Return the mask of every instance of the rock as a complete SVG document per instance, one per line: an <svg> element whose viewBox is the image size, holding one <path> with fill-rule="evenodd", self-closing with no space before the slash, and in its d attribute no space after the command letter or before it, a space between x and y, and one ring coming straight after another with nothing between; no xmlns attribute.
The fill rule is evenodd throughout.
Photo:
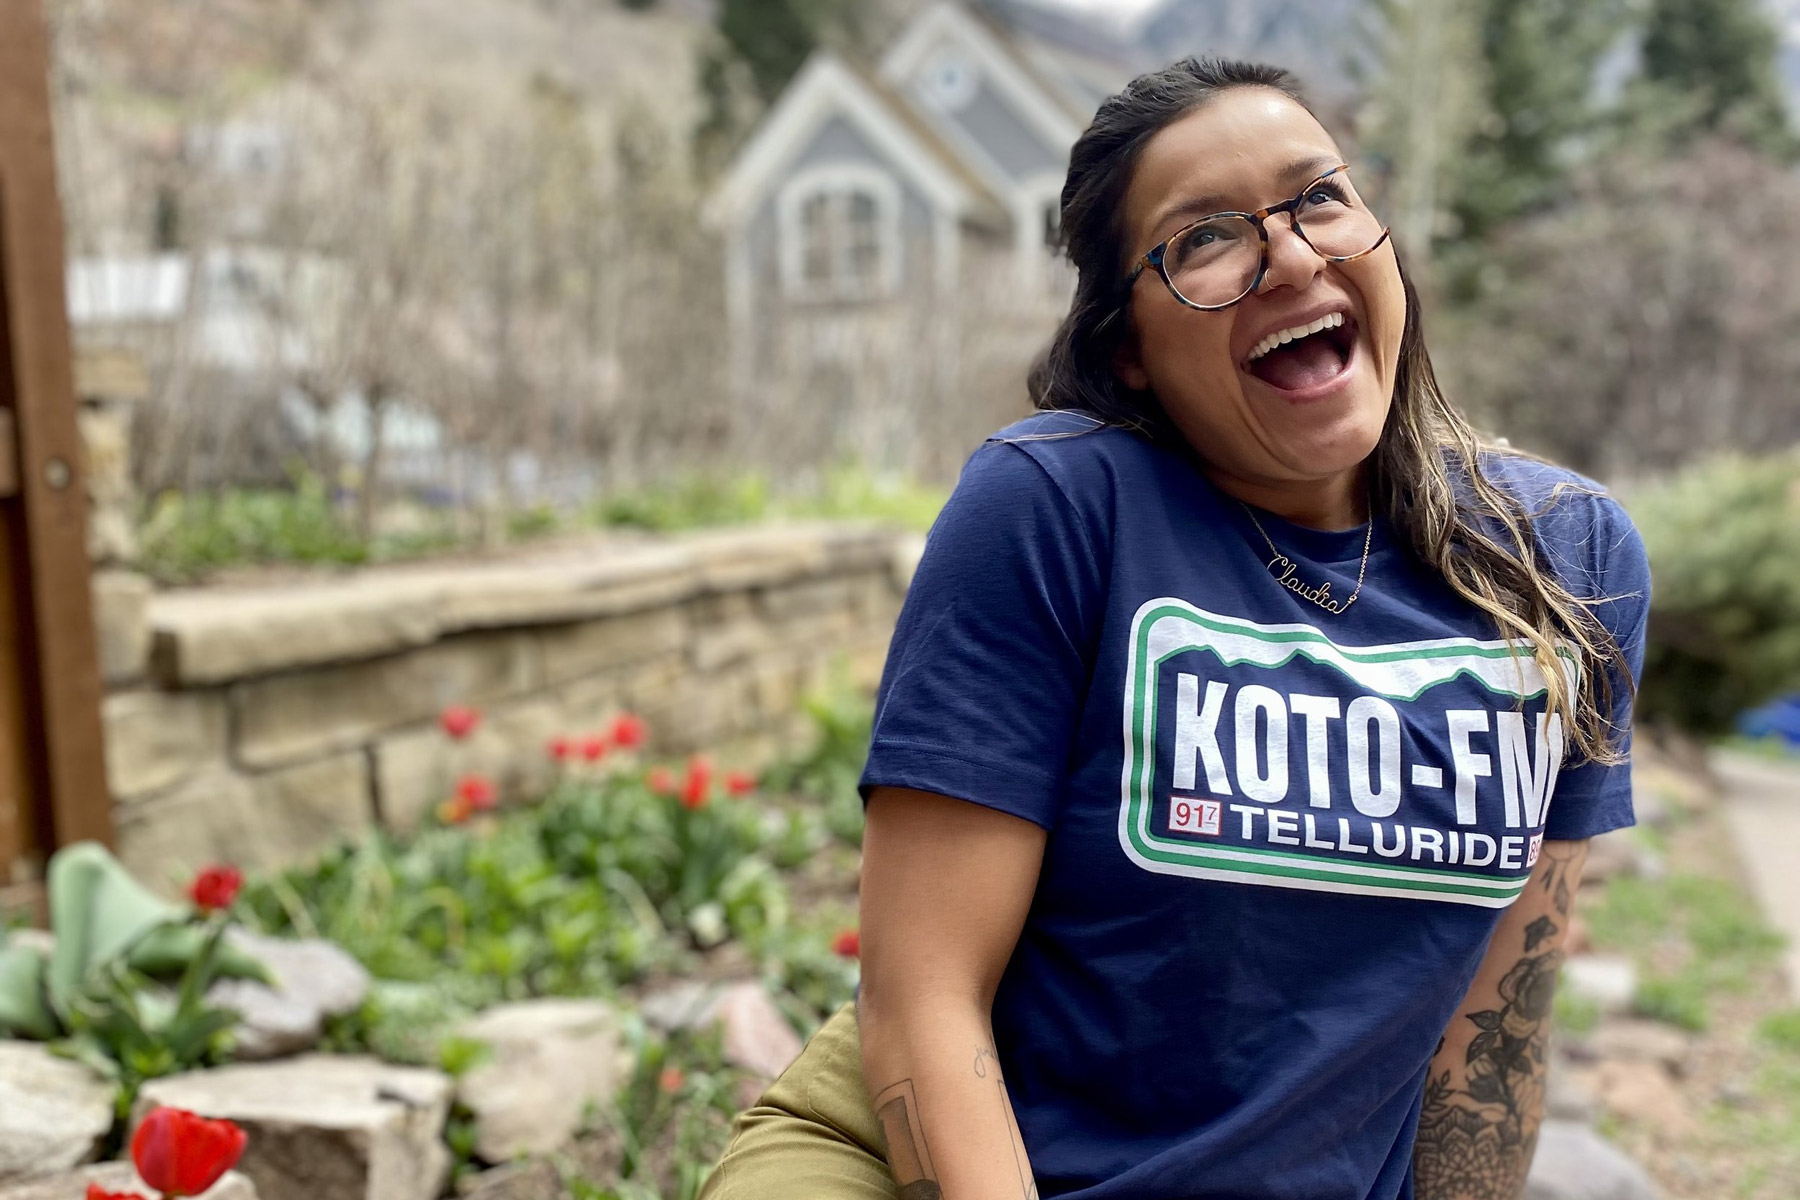
<svg viewBox="0 0 1800 1200"><path fill-rule="evenodd" d="M129 571L101 569L92 575L92 592L96 645L102 680L108 684L128 683L141 678L148 668L151 640L147 611L153 587L148 577Z"/></svg>
<svg viewBox="0 0 1800 1200"><path fill-rule="evenodd" d="M608 1104L630 1073L631 1057L622 1040L618 1015L611 1006L596 1000L539 999L490 1008L458 1029L458 1035L485 1043L492 1054L460 1079L456 1098L475 1115L477 1155L486 1162L503 1163L525 1154L544 1154L556 1150L575 1136L589 1104Z"/></svg>
<svg viewBox="0 0 1800 1200"><path fill-rule="evenodd" d="M1561 983L1571 996L1592 1003L1604 1014L1619 1014L1630 1009L1637 987L1637 972L1633 963L1622 956L1583 954L1570 957L1561 968Z"/></svg>
<svg viewBox="0 0 1800 1200"><path fill-rule="evenodd" d="M1587 1053L1601 1059L1654 1062L1678 1075L1682 1072L1692 1043L1688 1035L1660 1022L1638 1018L1617 1018L1605 1021L1585 1039L1584 1047Z"/></svg>
<svg viewBox="0 0 1800 1200"><path fill-rule="evenodd" d="M523 633L483 633L366 661L258 676L233 687L234 753L243 766L260 769L305 760L331 750L364 746L376 736L408 724L432 720L446 704L461 703L487 707L503 699L533 690L540 681L538 644Z"/></svg>
<svg viewBox="0 0 1800 1200"><path fill-rule="evenodd" d="M1644 1170L1588 1126L1568 1121L1551 1119L1542 1123L1524 1200L1660 1200L1658 1191Z"/></svg>
<svg viewBox="0 0 1800 1200"><path fill-rule="evenodd" d="M561 1177L553 1164L543 1158L522 1163L500 1166L466 1177L458 1182L456 1194L464 1200L561 1200L565 1194Z"/></svg>
<svg viewBox="0 0 1800 1200"><path fill-rule="evenodd" d="M368 973L355 959L333 943L320 940L286 940L262 937L234 927L228 935L233 944L264 964L276 980L273 987L249 980L221 980L208 990L209 1003L240 1013L234 1055L238 1060L257 1061L303 1052L317 1046L325 1018L354 1012L361 1005L371 983Z"/></svg>
<svg viewBox="0 0 1800 1200"><path fill-rule="evenodd" d="M1582 1122L1592 1122L1600 1111L1598 1101L1591 1088L1579 1073L1565 1068L1560 1061L1550 1067L1546 1081L1545 1116L1552 1119Z"/></svg>
<svg viewBox="0 0 1800 1200"><path fill-rule="evenodd" d="M248 1147L238 1169L253 1180L263 1200L432 1200L440 1194L451 1162L442 1135L451 1102L451 1081L440 1072L393 1066L368 1057L309 1055L273 1063L237 1064L150 1081L144 1086L133 1112L133 1126L150 1109L162 1103L237 1122L248 1133Z"/></svg>
<svg viewBox="0 0 1800 1200"><path fill-rule="evenodd" d="M115 819L120 859L132 874L161 894L178 895L195 870L213 862L227 862L247 870L273 868L312 858L374 824L366 758L361 751L353 751L249 777L220 766L209 767L170 789L140 801L118 806Z"/></svg>
<svg viewBox="0 0 1800 1200"><path fill-rule="evenodd" d="M723 1054L727 1062L770 1080L781 1073L799 1055L803 1044L761 984L752 980L711 986L695 983L682 983L643 999L638 1009L646 1022L667 1032L718 1025L721 1029Z"/></svg>
<svg viewBox="0 0 1800 1200"><path fill-rule="evenodd" d="M227 758L227 713L222 692L167 693L142 691L113 694L105 699L102 710L108 783L115 801L127 801L167 788Z"/></svg>
<svg viewBox="0 0 1800 1200"><path fill-rule="evenodd" d="M1656 1062L1620 1060L1603 1062L1592 1071L1595 1089L1603 1105L1614 1114L1665 1134L1683 1134L1693 1131L1694 1121L1692 1114L1667 1071Z"/></svg>
<svg viewBox="0 0 1800 1200"><path fill-rule="evenodd" d="M111 1192L135 1193L144 1196L153 1195L152 1190L137 1175L129 1162L107 1162L11 1186L0 1185L0 1200L80 1200L91 1183ZM238 1172L230 1171L196 1200L258 1200L256 1188L249 1178Z"/></svg>
<svg viewBox="0 0 1800 1200"><path fill-rule="evenodd" d="M112 1123L115 1086L80 1064L56 1056L40 1044L0 1039L0 1185L38 1175L65 1172L93 1157Z"/></svg>

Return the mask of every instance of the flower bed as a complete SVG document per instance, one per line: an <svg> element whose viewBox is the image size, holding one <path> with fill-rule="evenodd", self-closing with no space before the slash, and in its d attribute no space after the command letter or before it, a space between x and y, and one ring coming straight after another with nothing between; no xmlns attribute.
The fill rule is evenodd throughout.
<svg viewBox="0 0 1800 1200"><path fill-rule="evenodd" d="M555 997L602 998L618 1012L630 1066L615 1094L592 1106L577 1135L553 1157L550 1195L689 1198L719 1151L730 1115L758 1085L742 1049L732 1047L728 1019L646 1018L683 981L735 980L739 989L759 985L793 1036L806 1034L853 992L855 980L854 878L861 819L853 784L866 743L866 704L842 699L812 705L822 733L816 752L769 773L765 782L697 755L677 764L645 761L645 724L627 713L600 731L570 732L546 745L558 781L535 803L501 809L491 780L455 770L454 747L480 727L482 713L462 705L445 710L440 722L454 749L434 822L410 837L378 833L334 850L310 865L247 881L231 867L208 869L194 880L185 910L149 897L97 846L67 850L53 867L51 889L61 947L76 927L65 920L77 875L122 912L72 976L46 957L42 977L13 991L46 1003L0 1007L0 1019L16 1033L48 1040L117 1082L118 1097L109 1148L121 1147L134 1102L150 1079L229 1063L238 1049L237 1014L207 999L217 979L269 977L223 933L233 922L260 936L319 938L348 951L371 976L362 1003L324 1022L323 1050L433 1068L455 1079L483 1069L491 1047L463 1032L482 1011ZM443 1132L458 1177L480 1169L479 1111L459 1097ZM78 1003L51 1000L51 986L81 994Z"/></svg>

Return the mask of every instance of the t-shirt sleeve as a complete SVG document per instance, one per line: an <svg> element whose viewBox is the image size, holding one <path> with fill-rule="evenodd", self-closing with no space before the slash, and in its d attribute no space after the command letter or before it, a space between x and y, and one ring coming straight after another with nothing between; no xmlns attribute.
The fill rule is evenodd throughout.
<svg viewBox="0 0 1800 1200"><path fill-rule="evenodd" d="M1059 804L1073 737L1089 679L1103 589L1091 531L1042 464L1018 445L992 441L976 452L928 537L894 634L878 695L871 749L861 783L864 798L877 786L912 787L984 805L1050 828Z"/></svg>
<svg viewBox="0 0 1800 1200"><path fill-rule="evenodd" d="M1579 840L1634 824L1630 761L1633 691L1642 674L1651 590L1649 567L1643 540L1623 509L1610 499L1598 500L1598 516L1584 541L1591 556L1583 569L1564 573L1564 579L1578 595L1596 600L1595 614L1617 642L1630 677L1631 688L1615 677L1610 720L1626 760L1609 766L1588 761L1560 772L1545 827L1546 839Z"/></svg>

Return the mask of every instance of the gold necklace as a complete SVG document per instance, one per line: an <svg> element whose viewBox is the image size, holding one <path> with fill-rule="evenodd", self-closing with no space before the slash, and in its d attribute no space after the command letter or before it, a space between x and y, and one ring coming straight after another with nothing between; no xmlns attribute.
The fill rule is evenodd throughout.
<svg viewBox="0 0 1800 1200"><path fill-rule="evenodd" d="M1356 588L1348 599L1340 601L1330 595L1331 582L1327 581L1318 587L1308 587L1297 578L1295 562L1279 550L1250 507L1240 501L1240 505L1268 544L1273 556L1266 566L1282 586L1334 614L1342 614L1354 603L1360 594L1372 542L1373 513L1368 522Z"/></svg>

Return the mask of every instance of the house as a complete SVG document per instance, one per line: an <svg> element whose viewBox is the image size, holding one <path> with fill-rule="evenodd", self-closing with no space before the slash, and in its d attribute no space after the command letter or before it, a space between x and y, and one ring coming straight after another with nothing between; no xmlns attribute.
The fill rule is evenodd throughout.
<svg viewBox="0 0 1800 1200"><path fill-rule="evenodd" d="M1043 38L1005 20L1003 9L940 3L923 8L874 63L860 63L823 49L808 61L730 165L703 214L720 238L727 299L730 377L737 420L768 428L770 438L826 439L809 449L841 452L877 464L936 473L930 461L949 438L949 458L958 464L973 440L1021 407L1023 368L1066 309L1072 279L1052 248L1069 150L1101 99L1129 79L1132 65Z"/></svg>

